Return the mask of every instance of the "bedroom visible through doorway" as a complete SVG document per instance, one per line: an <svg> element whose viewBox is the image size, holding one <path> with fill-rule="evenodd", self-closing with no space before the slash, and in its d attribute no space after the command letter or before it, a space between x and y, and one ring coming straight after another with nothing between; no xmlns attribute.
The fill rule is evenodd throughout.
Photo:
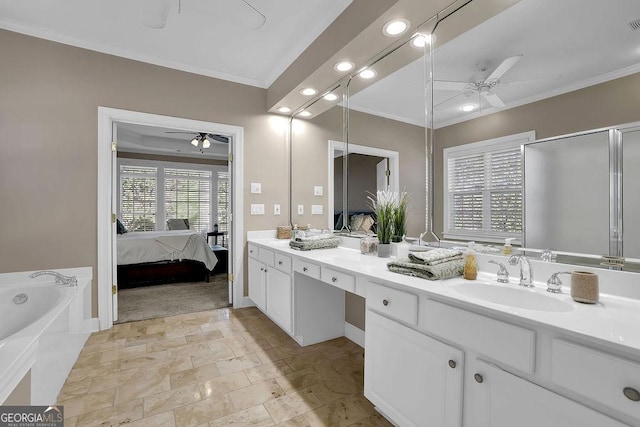
<svg viewBox="0 0 640 427"><path fill-rule="evenodd" d="M230 264L233 241L230 224L232 195L229 156L233 139L231 135L193 130L184 130L120 122L115 122L113 133L116 144L116 157L113 202L117 219L117 234L114 254L117 264L113 274L117 288L117 298L113 314L114 322L119 323L209 310L229 306L232 300L229 283Z"/></svg>

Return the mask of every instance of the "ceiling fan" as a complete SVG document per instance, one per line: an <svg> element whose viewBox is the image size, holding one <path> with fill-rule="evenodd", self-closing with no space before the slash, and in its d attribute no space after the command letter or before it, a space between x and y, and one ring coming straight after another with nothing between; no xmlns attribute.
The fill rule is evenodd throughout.
<svg viewBox="0 0 640 427"><path fill-rule="evenodd" d="M194 147L198 147L200 145L205 149L210 147L212 143L223 144L228 144L229 140L229 137L217 134L208 133L204 132L196 132L174 131L168 131L164 133L172 133L187 134L194 135L190 142Z"/></svg>
<svg viewBox="0 0 640 427"><path fill-rule="evenodd" d="M142 0L141 7L141 19L144 26L149 28L160 29L164 28L166 24L170 8L174 0ZM227 8L229 13L233 14L242 24L250 28L256 29L261 27L266 21L266 16L255 7L248 0L218 0L232 3L232 8ZM178 14L181 14L182 8L182 0L178 0Z"/></svg>
<svg viewBox="0 0 640 427"><path fill-rule="evenodd" d="M437 104L441 105L461 95L470 96L475 93L479 94L482 97L493 107L505 107L503 100L492 90L501 84L501 77L509 71L514 65L520 61L523 55L516 55L503 60L486 79L482 80L467 82L454 81L434 80L434 90L457 91L462 92ZM481 71L486 71L486 68L481 68Z"/></svg>

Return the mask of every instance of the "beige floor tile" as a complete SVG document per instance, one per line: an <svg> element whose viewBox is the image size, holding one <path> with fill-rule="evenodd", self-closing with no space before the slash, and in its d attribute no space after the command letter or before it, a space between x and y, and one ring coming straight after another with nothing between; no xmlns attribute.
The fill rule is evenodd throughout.
<svg viewBox="0 0 640 427"><path fill-rule="evenodd" d="M69 382L65 383L57 398L57 401L67 400L76 397L82 396L88 393L91 384L92 378L87 378L81 381L73 382Z"/></svg>
<svg viewBox="0 0 640 427"><path fill-rule="evenodd" d="M102 341L91 344L85 344L81 352L80 356L85 356L89 355L93 353L101 353L105 351L121 348L124 348L126 343L126 339L122 339Z"/></svg>
<svg viewBox="0 0 640 427"><path fill-rule="evenodd" d="M68 384L69 383L86 380L88 378L92 378L100 376L109 374L115 372L115 366L114 362L107 362L105 363L101 363L98 365L94 365L85 367L73 368L66 380Z"/></svg>
<svg viewBox="0 0 640 427"><path fill-rule="evenodd" d="M339 390L331 389L327 386L325 382L314 384L307 387L324 403L322 404L327 404L334 401L345 397L350 396L362 391L362 388L350 387L343 387Z"/></svg>
<svg viewBox="0 0 640 427"><path fill-rule="evenodd" d="M247 369L261 365L262 363L261 359L254 353L245 355L216 361L218 368L223 375Z"/></svg>
<svg viewBox="0 0 640 427"><path fill-rule="evenodd" d="M350 425L354 427L393 427L393 425L378 413L374 412L373 414L365 418Z"/></svg>
<svg viewBox="0 0 640 427"><path fill-rule="evenodd" d="M115 394L115 389L100 392L86 395L58 402L59 405L64 405L65 417L74 417L91 411L95 411L103 408L107 408L113 406Z"/></svg>
<svg viewBox="0 0 640 427"><path fill-rule="evenodd" d="M266 402L264 405L272 417L276 424L283 422L314 409L322 406L322 403L318 397L314 395L311 390L303 390L303 391L287 394L275 400Z"/></svg>
<svg viewBox="0 0 640 427"><path fill-rule="evenodd" d="M197 383L221 376L216 364L209 364L175 373L170 375L171 386L173 389L182 387L190 383Z"/></svg>
<svg viewBox="0 0 640 427"><path fill-rule="evenodd" d="M145 417L162 413L174 409L178 407L196 402L203 399L202 398L197 382L187 385L187 386L151 395L144 398L144 415Z"/></svg>
<svg viewBox="0 0 640 427"><path fill-rule="evenodd" d="M212 421L235 412L233 406L227 395L218 396L174 409L175 421L177 426L184 427L191 427Z"/></svg>
<svg viewBox="0 0 640 427"><path fill-rule="evenodd" d="M200 342L211 341L223 338L224 336L221 331L217 329L213 329L206 332L198 333L199 334L188 335L185 337L188 344L198 343Z"/></svg>
<svg viewBox="0 0 640 427"><path fill-rule="evenodd" d="M232 391L246 387L251 384L244 373L242 371L230 374L204 381L199 383L200 390L204 399L228 393Z"/></svg>
<svg viewBox="0 0 640 427"><path fill-rule="evenodd" d="M186 354L192 355L196 355L200 353L210 351L209 346L207 342L188 344L186 343L186 339L183 337L181 338L185 340L184 344L167 350L168 354L168 358L173 358L180 357Z"/></svg>
<svg viewBox="0 0 640 427"><path fill-rule="evenodd" d="M165 350L170 350L183 347L187 345L186 338L183 336L179 336L181 337L169 338L163 340L150 343L147 343L147 352L155 352Z"/></svg>
<svg viewBox="0 0 640 427"><path fill-rule="evenodd" d="M273 346L265 339L260 339L252 342L248 342L229 344L229 346L236 356L246 355L258 351L270 348Z"/></svg>
<svg viewBox="0 0 640 427"><path fill-rule="evenodd" d="M122 359L129 358L142 355L147 352L146 348L146 344L142 344L134 346L123 348L118 348L110 350L104 351L102 354L101 363Z"/></svg>
<svg viewBox="0 0 640 427"><path fill-rule="evenodd" d="M321 425L341 427L346 427L358 421L368 417L371 413L366 408L362 401L365 397L357 396L353 396L340 399L318 408L304 414L305 419L312 425Z"/></svg>
<svg viewBox="0 0 640 427"><path fill-rule="evenodd" d="M289 374L294 371L282 360L278 360L274 362L268 362L253 368L244 369L244 372L251 383L257 383L273 378Z"/></svg>
<svg viewBox="0 0 640 427"><path fill-rule="evenodd" d="M76 427L77 425L77 416L68 418L65 415L64 423L64 427Z"/></svg>
<svg viewBox="0 0 640 427"><path fill-rule="evenodd" d="M271 379L261 383L253 384L247 387L236 390L229 393L229 396L236 410L243 410L283 396L285 393L275 380Z"/></svg>
<svg viewBox="0 0 640 427"><path fill-rule="evenodd" d="M247 426L258 427L264 427L273 426L274 423L270 415L263 405L258 405L251 408L231 414L213 421L209 422L209 427L224 427L228 426L241 427Z"/></svg>
<svg viewBox="0 0 640 427"><path fill-rule="evenodd" d="M149 417L144 418L125 425L128 427L182 427L176 425L175 421L175 417L173 411L170 411Z"/></svg>
<svg viewBox="0 0 640 427"><path fill-rule="evenodd" d="M101 363L102 353L100 352L95 352L93 353L81 353L76 361L74 367L78 368L82 367L91 366L97 365Z"/></svg>
<svg viewBox="0 0 640 427"><path fill-rule="evenodd" d="M231 349L227 346L223 344L216 344L214 349L204 350L198 353L191 356L191 360L194 367L198 367L209 364L215 363L222 360L227 360L235 357L235 355ZM212 341L206 343L211 346Z"/></svg>
<svg viewBox="0 0 640 427"><path fill-rule="evenodd" d="M297 371L275 378L277 382L282 388L287 393L305 388L312 385L322 382L325 379L323 375L312 367L301 371Z"/></svg>
<svg viewBox="0 0 640 427"><path fill-rule="evenodd" d="M145 366L144 371L145 378L150 378L154 376L163 376L188 370L193 368L190 355L184 355L179 358L175 358Z"/></svg>
<svg viewBox="0 0 640 427"><path fill-rule="evenodd" d="M110 373L97 377L91 379L91 386L89 390L90 393L94 393L122 386L126 384L134 384L138 381L144 378L144 371L140 369L133 369L129 370L121 371Z"/></svg>
<svg viewBox="0 0 640 427"><path fill-rule="evenodd" d="M310 368L317 364L325 362L329 360L324 354L319 351L312 351L314 352L301 353L284 359L287 364L295 371L306 369Z"/></svg>
<svg viewBox="0 0 640 427"><path fill-rule="evenodd" d="M139 355L136 355L115 360L114 365L116 369L121 370L143 368L151 364L161 362L167 360L167 350L162 351L147 353L143 353Z"/></svg>
<svg viewBox="0 0 640 427"><path fill-rule="evenodd" d="M148 334L143 332L141 332L131 336L127 337L125 347L129 347L149 343L166 340L166 333L160 332L152 334Z"/></svg>
<svg viewBox="0 0 640 427"><path fill-rule="evenodd" d="M169 376L146 378L143 377L134 382L121 386L116 389L115 403L118 404L133 399L147 396L161 392L170 390L170 381Z"/></svg>
<svg viewBox="0 0 640 427"><path fill-rule="evenodd" d="M142 399L135 399L122 404L89 411L77 417L77 427L110 426L118 426L142 419L143 415L143 404Z"/></svg>

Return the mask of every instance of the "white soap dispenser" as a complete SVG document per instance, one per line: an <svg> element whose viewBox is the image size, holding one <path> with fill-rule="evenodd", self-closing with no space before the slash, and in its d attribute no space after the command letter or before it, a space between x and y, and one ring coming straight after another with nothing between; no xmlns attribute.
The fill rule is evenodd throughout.
<svg viewBox="0 0 640 427"><path fill-rule="evenodd" d="M502 249L502 251L501 251L503 255L511 255L513 251L512 244L514 238L505 238L505 244Z"/></svg>

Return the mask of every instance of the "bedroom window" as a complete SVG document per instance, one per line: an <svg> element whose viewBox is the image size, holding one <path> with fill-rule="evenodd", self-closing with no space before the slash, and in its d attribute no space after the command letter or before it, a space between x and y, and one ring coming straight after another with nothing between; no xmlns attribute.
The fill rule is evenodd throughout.
<svg viewBox="0 0 640 427"><path fill-rule="evenodd" d="M209 231L210 227L212 174L211 170L200 170L169 168L164 168L164 194L166 217L168 219L181 218L187 218L189 221L190 229L197 231Z"/></svg>
<svg viewBox="0 0 640 427"><path fill-rule="evenodd" d="M520 241L522 234L523 198L522 161L521 146L535 139L534 131L511 136L444 149L444 206L444 237L448 238L499 242L506 237L513 237Z"/></svg>
<svg viewBox="0 0 640 427"><path fill-rule="evenodd" d="M218 171L217 176L217 218L218 230L222 232L228 232L229 230L228 216L230 205L230 196L229 191L230 187L229 182L229 171Z"/></svg>
<svg viewBox="0 0 640 427"><path fill-rule="evenodd" d="M156 228L156 221L157 167L151 167L122 165L120 169L120 187L121 191L120 218L126 228L131 231L154 231Z"/></svg>

